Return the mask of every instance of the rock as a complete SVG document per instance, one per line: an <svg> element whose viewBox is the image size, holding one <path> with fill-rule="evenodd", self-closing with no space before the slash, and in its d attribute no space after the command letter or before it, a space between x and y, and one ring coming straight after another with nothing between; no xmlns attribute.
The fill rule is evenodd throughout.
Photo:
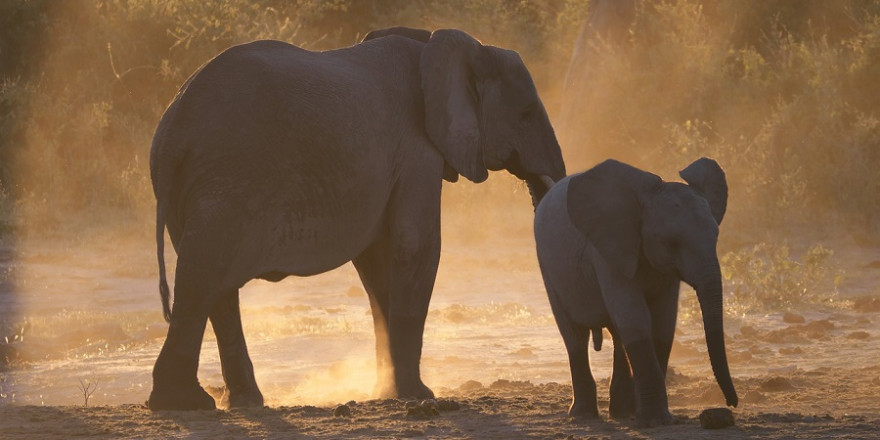
<svg viewBox="0 0 880 440"><path fill-rule="evenodd" d="M727 408L710 408L712 409L707 409L701 412L699 416L700 424L703 429L719 429L735 425L733 414L731 410Z"/></svg>
<svg viewBox="0 0 880 440"><path fill-rule="evenodd" d="M436 401L432 399L428 399L419 403L412 401L407 402L406 405L407 412L406 413L407 418L422 420L428 419L440 415L438 410Z"/></svg>
<svg viewBox="0 0 880 440"><path fill-rule="evenodd" d="M805 323L805 318L801 315L790 312L785 312L783 316L783 321L787 323L799 324Z"/></svg>
<svg viewBox="0 0 880 440"><path fill-rule="evenodd" d="M794 387L789 380L781 377L775 377L765 381L761 383L761 389L765 391L773 392L784 391L788 391L794 389Z"/></svg>
<svg viewBox="0 0 880 440"><path fill-rule="evenodd" d="M334 416L337 417L341 417L350 418L352 414L351 415L351 410L349 406L345 404L341 405L340 405L334 409Z"/></svg>
<svg viewBox="0 0 880 440"><path fill-rule="evenodd" d="M853 339L862 340L867 339L871 336L868 332L862 331L857 331L850 333L845 337L848 339Z"/></svg>
<svg viewBox="0 0 880 440"><path fill-rule="evenodd" d="M419 406L428 410L432 410L436 411L438 409L437 402L433 399L426 399L421 402Z"/></svg>

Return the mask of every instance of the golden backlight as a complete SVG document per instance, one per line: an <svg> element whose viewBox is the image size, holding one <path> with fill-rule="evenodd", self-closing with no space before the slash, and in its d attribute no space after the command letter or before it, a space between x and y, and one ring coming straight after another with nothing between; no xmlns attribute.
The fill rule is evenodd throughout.
<svg viewBox="0 0 880 440"><path fill-rule="evenodd" d="M150 392L152 368L166 333L159 298L154 235L155 206L149 172L149 145L159 117L181 84L200 65L230 45L259 38L277 38L317 51L355 44L369 29L397 25L427 28L459 27L485 43L518 50L531 72L560 140L569 173L580 172L610 156L677 181L677 171L703 155L714 158L725 168L730 184L728 214L721 228L718 252L725 278L725 324L731 372L747 408L774 413L879 413L880 405L864 394L876 389L880 302L877 298L880 219L880 91L880 1L799 2L621 2L621 8L601 9L583 32L590 1L424 1L403 7L394 2L245 2L137 1L3 2L0 11L0 405L83 405L79 380L98 383L89 405L141 404ZM425 332L421 375L439 396L462 396L473 390L503 389L511 381L530 381L535 394L539 384L570 382L566 353L550 310L535 255L532 231L533 210L526 185L506 172L493 172L486 183L444 183L441 260ZM351 264L319 276L247 283L241 294L244 329L259 384L269 406L328 405L371 399L376 376L375 343L368 299ZM684 287L668 378L672 408L723 406L723 398L712 380L695 293ZM202 349L199 380L218 397L223 383L216 343L209 325ZM602 352L589 351L604 407L613 356L609 334ZM173 282L175 256L168 241L165 259ZM846 384L849 398L834 392Z"/></svg>

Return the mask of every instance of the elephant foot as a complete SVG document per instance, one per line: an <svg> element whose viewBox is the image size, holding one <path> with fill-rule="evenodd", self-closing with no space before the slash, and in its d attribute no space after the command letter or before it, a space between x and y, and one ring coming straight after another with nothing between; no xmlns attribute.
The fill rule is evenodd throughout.
<svg viewBox="0 0 880 440"><path fill-rule="evenodd" d="M172 389L165 389L157 388L154 384L154 388L150 395L147 405L152 411L171 410L212 410L216 409L215 400L200 386Z"/></svg>
<svg viewBox="0 0 880 440"><path fill-rule="evenodd" d="M612 396L609 407L609 414L611 418L618 419L627 419L631 417L635 414L635 403L631 393L628 398L615 398Z"/></svg>
<svg viewBox="0 0 880 440"><path fill-rule="evenodd" d="M219 407L227 409L238 408L260 408L264 406L264 399L262 394L257 388L246 390L233 391L226 387L219 403Z"/></svg>
<svg viewBox="0 0 880 440"><path fill-rule="evenodd" d="M425 385L419 380L408 385L403 385L386 382L377 383L374 389L374 395L378 398L403 398L426 399L433 399L435 396L432 390Z"/></svg>
<svg viewBox="0 0 880 440"><path fill-rule="evenodd" d="M650 427L667 425L672 424L673 420L672 416L667 409L658 409L660 410L645 411L636 415L636 424L640 427Z"/></svg>
<svg viewBox="0 0 880 440"><path fill-rule="evenodd" d="M599 415L598 408L596 402L594 402L591 404L585 404L578 401L573 401L570 407L568 412L569 416L579 419L598 419Z"/></svg>
<svg viewBox="0 0 880 440"><path fill-rule="evenodd" d="M432 390L420 382L417 384L412 386L402 387L398 387L397 397L404 398L427 399L433 399L435 396Z"/></svg>

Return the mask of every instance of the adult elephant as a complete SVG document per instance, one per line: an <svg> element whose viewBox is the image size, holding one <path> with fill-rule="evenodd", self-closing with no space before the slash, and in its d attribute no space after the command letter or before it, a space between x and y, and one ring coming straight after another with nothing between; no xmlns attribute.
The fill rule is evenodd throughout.
<svg viewBox="0 0 880 440"><path fill-rule="evenodd" d="M157 202L157 242L163 310L171 326L153 371L153 388L148 402L151 409L213 409L216 403L199 385L196 374L203 333L210 318L218 342L222 371L227 390L220 403L231 407L263 405L263 398L256 383L241 326L238 289L255 277L277 282L290 275L307 276L322 273L352 260L369 295L376 335L378 375L377 393L384 396L432 397L432 391L422 383L419 370L423 330L440 255L440 197L442 180L457 181L459 174L476 183L486 180L489 170L506 169L527 182L536 200L546 190L542 181L561 179L565 173L559 145L526 67L516 52L483 45L460 30L437 30L424 43L417 38L425 32L391 32L349 48L317 53L277 41L259 41L232 47L207 63L187 80L161 119L151 147L151 175ZM172 310L164 267L164 232L166 225L178 258Z"/></svg>
<svg viewBox="0 0 880 440"><path fill-rule="evenodd" d="M676 322L680 281L684 281L695 288L700 303L711 365L728 405L737 406L738 400L727 365L723 330L722 283L716 248L718 229L727 208L727 186L724 172L715 161L702 157L679 173L688 184L664 182L657 176L613 160L608 160L585 172L565 178L551 188L536 211L535 228L538 259L553 312L568 353L572 378L573 400L569 413L574 416L597 417L596 384L590 371L587 344L591 331L598 350L601 327L611 328L614 345L614 364L611 383L610 412L613 417L628 417L634 413L641 425L670 424L665 378Z"/></svg>

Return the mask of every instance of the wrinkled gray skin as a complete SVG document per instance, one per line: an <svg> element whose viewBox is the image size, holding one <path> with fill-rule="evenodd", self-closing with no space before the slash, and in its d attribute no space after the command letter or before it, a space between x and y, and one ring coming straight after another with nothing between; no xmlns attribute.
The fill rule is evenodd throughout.
<svg viewBox="0 0 880 440"><path fill-rule="evenodd" d="M709 354L713 371L729 405L736 406L738 399L729 374L724 343L721 275L716 250L718 227L726 210L727 186L723 170L712 159L702 158L681 171L680 175L688 184L663 181L657 176L613 160L608 160L585 172L562 179L548 191L536 210L535 229L538 258L552 309L568 353L572 375L573 400L569 414L581 417L598 417L596 385L589 367L588 340L592 332L597 350L601 345L601 328L609 328L613 336L614 362L610 394L610 415L621 419L635 414L641 426L671 423L665 384L665 376L676 323L680 280L696 288L702 312Z"/></svg>
<svg viewBox="0 0 880 440"><path fill-rule="evenodd" d="M209 318L218 341L222 371L227 390L220 405L235 407L263 405L241 328L238 289L255 277L277 282L289 275L306 276L323 273L352 260L368 293L376 331L378 375L377 393L382 396L432 397L432 391L421 382L419 367L424 325L440 256L440 205L442 180L456 181L459 174L476 183L486 180L489 170L506 169L526 181L537 198L542 192L541 175L557 181L566 175L559 145L526 67L515 52L481 44L463 32L453 30L415 31L409 36L431 35L427 43L390 31L355 46L317 54L277 41L260 41L231 47L206 64L186 82L161 119L151 147L151 174L157 202L157 236L161 293L170 331L153 370L153 389L148 402L151 409L211 409L216 403L200 386L196 375L202 338ZM163 246L166 225L178 257L172 311L169 306Z"/></svg>

